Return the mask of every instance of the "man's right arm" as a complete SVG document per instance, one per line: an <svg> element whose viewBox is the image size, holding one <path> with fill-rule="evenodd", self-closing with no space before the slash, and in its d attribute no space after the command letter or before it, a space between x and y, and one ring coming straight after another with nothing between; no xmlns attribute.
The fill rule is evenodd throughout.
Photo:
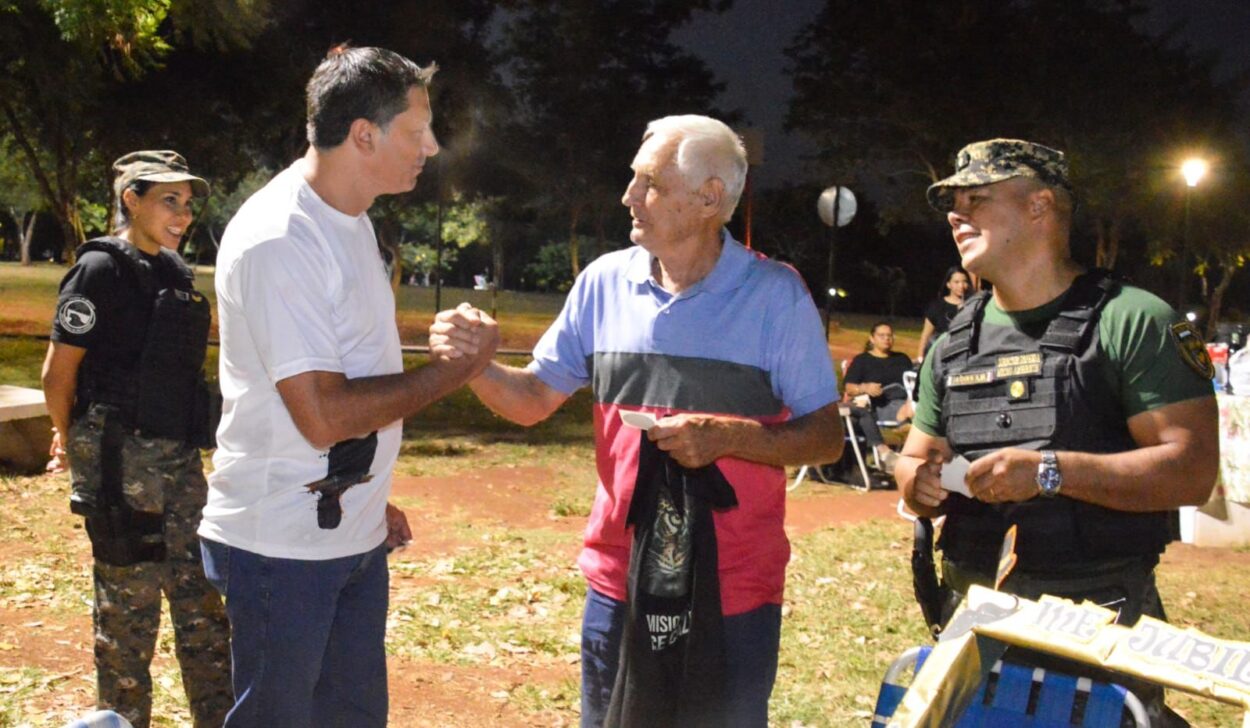
<svg viewBox="0 0 1250 728"><path fill-rule="evenodd" d="M569 396L549 386L530 370L491 362L479 377L470 381L469 387L487 407L500 416L518 424L529 426L546 419L567 400Z"/></svg>
<svg viewBox="0 0 1250 728"><path fill-rule="evenodd" d="M941 515L947 492L941 486L941 463L950 462L954 456L953 452L945 438L929 435L913 424L893 471L903 500L912 511L921 516L934 517Z"/></svg>
<svg viewBox="0 0 1250 728"><path fill-rule="evenodd" d="M453 361L436 360L419 369L393 374L349 379L340 372L308 371L280 380L275 386L301 434L316 448L325 449L340 441L363 436L395 421L409 417L459 388L482 369L495 349L492 344L483 348L478 356ZM496 344L497 335L492 331Z"/></svg>
<svg viewBox="0 0 1250 728"><path fill-rule="evenodd" d="M522 426L530 426L547 418L570 396L545 383L531 370L509 366L491 361L479 375L468 383L470 388L483 404L500 416ZM456 361L461 357L480 355L478 342L472 337L481 325L496 325L491 317L463 302L455 309L438 313L429 331L429 341L432 358Z"/></svg>

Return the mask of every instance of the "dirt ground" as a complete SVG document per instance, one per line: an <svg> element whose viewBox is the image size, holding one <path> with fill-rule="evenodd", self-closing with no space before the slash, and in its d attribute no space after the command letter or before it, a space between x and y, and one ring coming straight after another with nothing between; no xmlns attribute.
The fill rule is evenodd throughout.
<svg viewBox="0 0 1250 728"><path fill-rule="evenodd" d="M410 547L395 558L403 560L451 550L468 542L464 530L446 528L448 513L457 522L548 529L568 535L566 551L571 562L578 549L584 517L553 517L544 488L554 474L541 467L492 468L452 477L397 477L393 495L405 504L416 538ZM512 705L510 698L515 689L574 691L580 668L575 662L555 665L537 662L504 668L488 666L451 666L395 657L390 662L391 725L400 726L525 726L535 724L536 717ZM38 667L44 671L43 696L35 699L36 712L17 725L45 725L37 716L63 715L89 709L94 693L89 610L85 605L78 617L57 621L47 620L37 603L0 605L0 665L11 667ZM898 494L894 491L857 492L847 488L807 482L794 494L801 506L789 508L787 531L794 537L841 523L894 518ZM1168 551L1166 562L1199 564L1240 560L1250 567L1250 553L1218 549L1200 549L1178 543ZM554 714L537 717L541 725L565 726L573 720L566 714ZM4 548L10 558L37 545L19 542ZM393 590L402 590L402 580L393 580ZM82 537L67 530L65 537ZM442 514L437 522L430 514Z"/></svg>

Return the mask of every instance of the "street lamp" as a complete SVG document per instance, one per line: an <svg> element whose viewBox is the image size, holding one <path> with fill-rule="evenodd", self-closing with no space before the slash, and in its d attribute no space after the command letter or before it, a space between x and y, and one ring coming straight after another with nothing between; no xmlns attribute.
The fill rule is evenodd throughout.
<svg viewBox="0 0 1250 728"><path fill-rule="evenodd" d="M828 268L826 280L829 295L826 299L824 318L826 341L829 337L833 298L841 291L841 297L845 297L845 292L834 285L834 267L838 228L849 224L857 210L857 202L854 194L846 187L833 186L824 190L819 197L817 203L818 218L830 228Z"/></svg>
<svg viewBox="0 0 1250 728"><path fill-rule="evenodd" d="M1192 191L1207 173L1209 166L1206 160L1197 157L1187 159L1182 163L1180 171L1186 183L1184 207L1184 215L1181 246L1178 258L1178 271L1176 301L1178 309L1184 309L1188 279L1187 262L1190 232L1190 212Z"/></svg>
<svg viewBox="0 0 1250 728"><path fill-rule="evenodd" d="M1185 161L1181 167L1181 173L1185 180L1188 188L1195 188L1208 171L1208 164L1205 160L1198 158L1192 158Z"/></svg>

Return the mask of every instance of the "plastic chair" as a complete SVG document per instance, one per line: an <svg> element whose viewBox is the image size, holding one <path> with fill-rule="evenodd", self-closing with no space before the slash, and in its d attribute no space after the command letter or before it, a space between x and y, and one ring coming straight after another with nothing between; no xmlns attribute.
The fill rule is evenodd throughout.
<svg viewBox="0 0 1250 728"><path fill-rule="evenodd" d="M1139 728L1147 728L1149 723L1144 706L1136 696L1121 686L999 660L981 684L969 705L955 724L956 728L972 728L978 726L1015 726L1031 728L1118 728L1126 710ZM909 671L914 675L930 652L931 647L912 647L894 661L885 674L874 711L872 728L886 728L908 688L899 680Z"/></svg>
<svg viewBox="0 0 1250 728"><path fill-rule="evenodd" d="M839 413L843 419L845 443L850 445L854 456L857 473L859 477L858 482L848 483L853 488L866 492L873 489L874 473L883 473L884 469L877 459L875 450L867 448L863 435L856 431L849 403L839 403ZM833 475L834 464L815 465L802 465L794 479L787 487L788 492L796 489L810 476L823 483L831 483L842 482ZM914 405L914 393L918 375L915 371L908 371L903 374L902 386L907 394L907 402ZM905 422L894 420L877 420L878 427L893 429L903 426ZM844 377L847 363L843 361L842 373ZM886 389L900 385L891 383Z"/></svg>

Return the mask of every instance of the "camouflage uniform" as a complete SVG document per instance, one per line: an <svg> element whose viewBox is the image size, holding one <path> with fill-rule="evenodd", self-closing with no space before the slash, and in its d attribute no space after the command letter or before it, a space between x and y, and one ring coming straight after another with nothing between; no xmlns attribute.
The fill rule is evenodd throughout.
<svg viewBox="0 0 1250 728"><path fill-rule="evenodd" d="M930 186L927 191L928 202L937 212L947 213L953 208L953 189L986 185L1017 177L1031 177L1045 184L1073 192L1068 177L1068 165L1063 152L1038 144L1020 140L1000 138L968 144L958 152L956 163L956 173Z"/></svg>
<svg viewBox="0 0 1250 728"><path fill-rule="evenodd" d="M198 450L178 441L125 436L122 455L122 490L128 505L135 510L162 513L166 560L118 567L97 561L94 567L95 608L94 613L98 707L117 710L137 728L149 726L152 687L149 669L158 633L162 590L169 602L178 659L195 726L221 726L233 702L229 656L229 626L220 596L205 578L196 531L208 491ZM72 426L67 447L76 489L91 481L98 460L99 438L91 433L92 410Z"/></svg>

